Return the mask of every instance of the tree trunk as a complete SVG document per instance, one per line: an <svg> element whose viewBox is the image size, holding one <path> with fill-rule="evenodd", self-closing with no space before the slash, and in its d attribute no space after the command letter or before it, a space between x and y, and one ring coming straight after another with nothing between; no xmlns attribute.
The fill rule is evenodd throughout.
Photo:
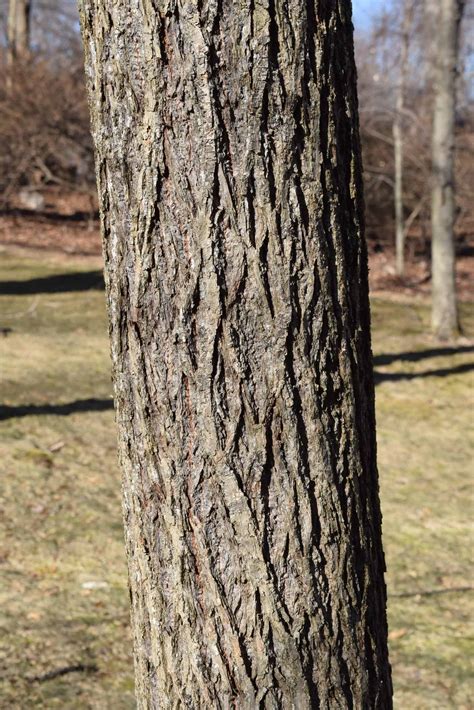
<svg viewBox="0 0 474 710"><path fill-rule="evenodd" d="M366 255L350 3L302 0L225 1L134 0L128 4L80 0L101 210L120 456L123 473L124 517L130 580L138 704L140 708L391 708L391 682L387 655L384 572L377 474Z"/></svg>
<svg viewBox="0 0 474 710"><path fill-rule="evenodd" d="M404 0L403 7L403 17L401 35L401 43L399 71L396 88L396 101L393 125L394 157L395 172L394 189L395 223L396 267L398 275L403 275L405 270L405 236L403 190L403 124L404 98L409 48L410 31L413 17L413 7L412 0Z"/></svg>
<svg viewBox="0 0 474 710"><path fill-rule="evenodd" d="M432 207L431 211L432 231L432 327L435 334L441 340L449 339L459 332L455 279L454 219L455 213L454 163L456 85L459 37L459 29L463 5L463 0L437 0L432 16L435 21L437 40L437 50L433 57L434 65L433 69L434 105L432 136Z"/></svg>
<svg viewBox="0 0 474 710"><path fill-rule="evenodd" d="M30 33L30 0L9 0L8 19L7 27L8 41L7 62L11 67L17 60L25 59L29 53Z"/></svg>

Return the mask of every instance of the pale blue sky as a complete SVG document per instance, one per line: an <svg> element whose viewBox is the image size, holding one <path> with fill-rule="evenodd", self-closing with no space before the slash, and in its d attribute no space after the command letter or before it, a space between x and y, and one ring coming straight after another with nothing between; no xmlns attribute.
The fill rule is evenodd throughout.
<svg viewBox="0 0 474 710"><path fill-rule="evenodd" d="M369 26L372 15L387 7L391 4L391 0L353 0L353 18L355 29L364 28ZM396 2L400 0L392 0Z"/></svg>

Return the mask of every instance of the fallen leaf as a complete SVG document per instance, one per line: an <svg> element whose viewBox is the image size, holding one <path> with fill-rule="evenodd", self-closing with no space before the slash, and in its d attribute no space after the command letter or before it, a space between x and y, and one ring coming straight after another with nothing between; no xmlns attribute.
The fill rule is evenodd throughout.
<svg viewBox="0 0 474 710"><path fill-rule="evenodd" d="M49 449L49 450L51 453L55 453L59 451L65 446L65 442L63 441L58 441L50 446Z"/></svg>
<svg viewBox="0 0 474 710"><path fill-rule="evenodd" d="M36 612L30 612L26 615L29 620L36 621L40 619L42 615L40 613Z"/></svg>
<svg viewBox="0 0 474 710"><path fill-rule="evenodd" d="M395 640L401 638L407 634L408 630L406 628L402 628L400 629L396 629L389 632L388 636L389 640Z"/></svg>
<svg viewBox="0 0 474 710"><path fill-rule="evenodd" d="M36 505L31 508L32 512L39 514L43 513L45 510L46 509L44 505L39 504L37 505Z"/></svg>
<svg viewBox="0 0 474 710"><path fill-rule="evenodd" d="M87 581L89 582L85 582L81 585L83 589L87 590L100 589L104 589L108 587L109 586L107 582L103 581Z"/></svg>

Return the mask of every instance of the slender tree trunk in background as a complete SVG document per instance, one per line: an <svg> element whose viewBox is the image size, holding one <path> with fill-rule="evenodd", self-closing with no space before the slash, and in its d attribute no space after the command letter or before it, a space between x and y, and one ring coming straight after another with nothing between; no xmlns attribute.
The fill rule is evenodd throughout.
<svg viewBox="0 0 474 710"><path fill-rule="evenodd" d="M366 254L350 4L309 0L214 2L144 0L127 3L80 0L101 210L128 556L139 708L391 708L391 681L387 655L386 602L377 473Z"/></svg>
<svg viewBox="0 0 474 710"><path fill-rule="evenodd" d="M31 5L30 0L9 0L8 18L7 27L8 41L7 60L10 67L18 60L25 59L28 54L30 46L30 17Z"/></svg>
<svg viewBox="0 0 474 710"><path fill-rule="evenodd" d="M396 102L393 129L395 176L394 193L395 219L396 268L398 275L403 275L405 270L405 234L403 192L403 119L405 86L408 63L410 30L413 18L413 5L411 0L404 0L403 7L403 19L402 24L399 72L396 88Z"/></svg>
<svg viewBox="0 0 474 710"><path fill-rule="evenodd" d="M9 0L8 10L7 27L7 63L9 67L14 63L15 51L16 25L16 0Z"/></svg>
<svg viewBox="0 0 474 710"><path fill-rule="evenodd" d="M455 279L454 217L455 213L454 166L456 87L460 21L462 16L463 0L437 0L432 6L432 18L435 22L437 41L433 59L434 63L433 72L434 106L432 136L432 206L431 211L432 233L432 328L438 338L444 340L451 338L459 332Z"/></svg>

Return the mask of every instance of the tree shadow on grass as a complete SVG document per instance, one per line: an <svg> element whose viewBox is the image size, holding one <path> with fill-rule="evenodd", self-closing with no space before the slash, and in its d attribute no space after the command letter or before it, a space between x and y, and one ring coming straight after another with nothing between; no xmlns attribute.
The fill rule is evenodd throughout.
<svg viewBox="0 0 474 710"><path fill-rule="evenodd" d="M0 406L0 421L15 418L20 418L31 415L60 415L58 416L68 415L79 412L99 412L113 409L113 399L104 399L88 398L90 399L79 400L62 404L27 405L17 406Z"/></svg>
<svg viewBox="0 0 474 710"><path fill-rule="evenodd" d="M474 352L474 346L467 346L435 348L420 351L405 352L399 353L378 355L373 358L374 366L382 366L391 364L398 361L405 362L418 362L424 359L430 359L436 357L443 357ZM468 373L474 369L474 362L470 362L452 366L419 372L407 372L385 373L374 371L374 379L376 385L386 381L414 380L419 378L438 377L446 377L452 375Z"/></svg>
<svg viewBox="0 0 474 710"><path fill-rule="evenodd" d="M467 363L449 368L442 368L434 370L430 370L419 372L381 373L374 370L374 377L375 385L388 381L412 380L421 378L422 379L430 377L446 377L452 375L463 374L474 370L474 362L472 363Z"/></svg>
<svg viewBox="0 0 474 710"><path fill-rule="evenodd" d="M113 399L104 399L90 398L62 404L52 404L12 406L0 406L0 421L34 415L51 415L62 416L80 412L99 412L113 409ZM443 368L418 372L406 372L388 373L374 372L375 385L388 381L412 380L420 378L437 377L445 377L458 374L463 374L474 370L474 362ZM462 346L457 348L451 347L384 355L374 356L374 365L386 365L396 361L403 361L416 362L426 358L474 352L474 346Z"/></svg>
<svg viewBox="0 0 474 710"><path fill-rule="evenodd" d="M69 273L37 278L21 281L17 280L0 282L0 295L30 295L42 293L50 293L73 292L92 290L104 290L104 284L103 273L99 270Z"/></svg>
<svg viewBox="0 0 474 710"><path fill-rule="evenodd" d="M381 365L388 365L394 362L399 361L417 362L424 359L442 356L449 356L474 352L474 346L468 345L469 346L449 347L441 347L418 351L413 351L391 354L385 354L374 356L374 366Z"/></svg>
<svg viewBox="0 0 474 710"><path fill-rule="evenodd" d="M0 210L0 216L11 216L19 218L29 218L41 223L52 222L62 224L79 223L84 222L89 223L91 220L97 222L99 219L99 212L95 210L90 211L78 210L69 214L64 214L50 210L33 210L25 208L15 208L13 209L4 209Z"/></svg>

